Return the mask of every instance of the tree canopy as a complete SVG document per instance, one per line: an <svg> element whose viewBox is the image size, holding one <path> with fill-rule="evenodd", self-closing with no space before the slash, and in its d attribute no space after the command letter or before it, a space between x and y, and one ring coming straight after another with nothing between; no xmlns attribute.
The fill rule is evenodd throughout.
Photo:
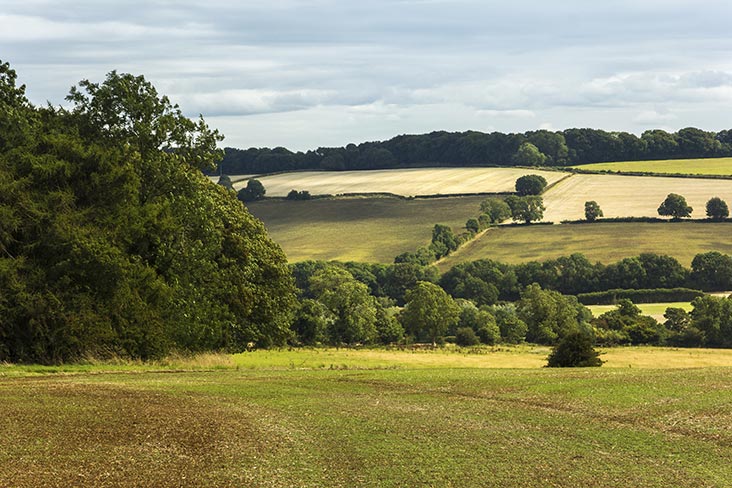
<svg viewBox="0 0 732 488"><path fill-rule="evenodd" d="M671 193L666 198L659 207L658 210L659 215L664 216L670 216L677 220L685 217L690 217L693 210L693 208L687 204L686 200L682 195Z"/></svg>
<svg viewBox="0 0 732 488"><path fill-rule="evenodd" d="M293 282L282 250L268 238L262 223L252 217L229 191L203 177L200 168L213 168L222 154L215 145L222 137L202 120L190 121L143 77L111 72L101 84L84 80L69 94L70 108L34 107L24 98L24 87L15 86L16 73L6 64L0 65L0 256L0 360L49 363L74 360L86 355L153 358L173 350L243 349L249 341L263 344L282 343L290 336L289 325L294 299Z"/></svg>

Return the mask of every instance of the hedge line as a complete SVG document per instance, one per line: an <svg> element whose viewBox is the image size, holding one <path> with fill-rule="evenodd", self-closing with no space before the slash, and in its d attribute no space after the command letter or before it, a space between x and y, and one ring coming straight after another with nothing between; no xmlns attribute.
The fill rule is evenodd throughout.
<svg viewBox="0 0 732 488"><path fill-rule="evenodd" d="M605 305L614 304L621 299L629 299L635 303L677 302L691 302L694 298L705 295L702 291L688 288L680 288L662 289L614 289L600 292L582 293L577 295L577 299L584 305Z"/></svg>

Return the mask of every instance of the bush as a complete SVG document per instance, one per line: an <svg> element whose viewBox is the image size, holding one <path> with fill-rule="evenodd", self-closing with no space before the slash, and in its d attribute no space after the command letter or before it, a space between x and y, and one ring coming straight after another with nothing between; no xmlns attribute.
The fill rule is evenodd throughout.
<svg viewBox="0 0 732 488"><path fill-rule="evenodd" d="M706 204L706 213L708 217L714 220L723 220L729 217L729 209L727 203L719 197L712 197Z"/></svg>
<svg viewBox="0 0 732 488"><path fill-rule="evenodd" d="M462 327L457 329L455 336L455 341L457 345L464 346L472 346L476 345L480 342L478 337L475 333L472 328L468 327Z"/></svg>
<svg viewBox="0 0 732 488"><path fill-rule="evenodd" d="M668 289L615 289L599 292L583 293L577 294L578 301L585 305L609 305L614 304L623 299L628 299L635 303L683 302L690 302L695 298L703 295L703 291L687 288L672 288Z"/></svg>
<svg viewBox="0 0 732 488"><path fill-rule="evenodd" d="M547 367L597 367L601 366L603 362L599 357L599 353L593 348L591 336L585 333L579 332L573 332L566 335L552 350L548 358Z"/></svg>

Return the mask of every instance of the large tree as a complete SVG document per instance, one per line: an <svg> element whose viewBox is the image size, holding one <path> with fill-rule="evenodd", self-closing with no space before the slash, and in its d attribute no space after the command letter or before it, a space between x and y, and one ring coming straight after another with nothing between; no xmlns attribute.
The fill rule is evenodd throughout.
<svg viewBox="0 0 732 488"><path fill-rule="evenodd" d="M506 198L506 202L511 210L512 218L515 221L520 222L522 221L528 224L533 221L538 221L542 219L545 208L543 204L543 200L541 196L527 196L521 197L512 195Z"/></svg>
<svg viewBox="0 0 732 488"><path fill-rule="evenodd" d="M727 203L719 197L714 197L706 202L706 215L710 218L714 220L723 220L729 216L729 209Z"/></svg>
<svg viewBox="0 0 732 488"><path fill-rule="evenodd" d="M662 216L670 216L675 220L676 220L686 217L690 217L693 210L691 206L688 205L685 199L681 194L670 193L658 208L658 214Z"/></svg>
<svg viewBox="0 0 732 488"><path fill-rule="evenodd" d="M460 308L455 302L441 287L429 282L418 282L415 287L406 293L406 305L400 316L400 320L407 332L418 338L427 338L434 343L445 334L448 329L457 325L460 317Z"/></svg>

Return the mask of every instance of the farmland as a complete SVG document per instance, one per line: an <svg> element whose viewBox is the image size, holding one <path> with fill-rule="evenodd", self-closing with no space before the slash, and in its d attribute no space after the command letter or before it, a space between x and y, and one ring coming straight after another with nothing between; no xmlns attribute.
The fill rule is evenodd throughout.
<svg viewBox="0 0 732 488"><path fill-rule="evenodd" d="M142 368L136 373L114 373L99 367L88 373L58 374L12 372L13 367L0 367L0 432L5 440L0 447L0 485L17 487L84 486L490 486L513 487L579 486L614 487L723 486L731 475L732 405L728 392L732 384L732 359L727 351L626 348L608 350L605 367L581 371L540 369L546 351L521 349L473 354L453 352L402 353L358 351L261 351L230 358L238 366L216 371L156 371ZM303 357L319 356L324 369L302 369ZM508 369L485 367L511 355L514 366ZM444 367L449 360L462 367ZM667 369L647 369L650 364Z"/></svg>
<svg viewBox="0 0 732 488"><path fill-rule="evenodd" d="M665 303L640 303L635 305L640 309L642 314L650 316L660 322L664 322L664 314L667 308L671 307L676 308L681 308L687 311L691 311L693 308L689 302L667 302ZM595 317L596 317L604 313L615 309L616 305L591 305L586 308L589 308Z"/></svg>
<svg viewBox="0 0 732 488"><path fill-rule="evenodd" d="M732 175L732 158L704 158L700 159L680 159L668 160L634 161L589 164L574 166L574 168L595 171L632 172L643 172L673 174L710 175L723 175L727 176Z"/></svg>
<svg viewBox="0 0 732 488"><path fill-rule="evenodd" d="M332 195L352 193L388 193L404 196L469 194L474 193L502 193L514 191L515 180L522 175L531 174L541 174L550 184L566 177L567 173L516 168L417 168L409 169L354 171L316 171L285 173L258 178L266 188L268 197L286 196L292 189L309 191L313 195ZM247 184L243 180L234 185L237 190Z"/></svg>
<svg viewBox="0 0 732 488"><path fill-rule="evenodd" d="M576 220L584 218L584 201L596 200L603 211L605 217L658 217L657 208L669 193L675 193L683 195L694 210L692 217L705 218L705 204L711 198L716 196L728 201L732 201L732 181L685 178L610 175L592 175L578 174L562 181L544 194L544 202L547 209L544 216L546 221Z"/></svg>
<svg viewBox="0 0 732 488"><path fill-rule="evenodd" d="M466 244L455 253L442 260L437 267L444 271L461 262L487 258L512 264L535 260L543 260L583 252L590 260L608 263L644 252L672 255L687 267L696 254L713 250L732 254L732 223L686 222L671 222L667 223L605 223L541 226L502 226L488 230L484 235Z"/></svg>
<svg viewBox="0 0 732 488"><path fill-rule="evenodd" d="M399 254L429 243L433 226L437 223L451 225L458 233L468 218L478 216L479 205L483 198L474 196L433 199L421 199L407 200L387 197L324 199L305 201L266 200L248 204L250 211L264 222L271 236L283 248L291 262L313 259L390 263Z"/></svg>

